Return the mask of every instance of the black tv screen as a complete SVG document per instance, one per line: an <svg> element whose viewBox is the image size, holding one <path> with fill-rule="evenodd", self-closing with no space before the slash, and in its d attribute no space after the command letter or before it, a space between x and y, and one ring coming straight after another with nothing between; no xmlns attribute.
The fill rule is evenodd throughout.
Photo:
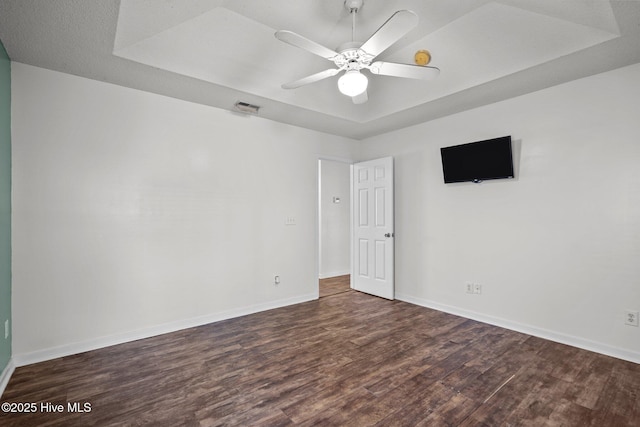
<svg viewBox="0 0 640 427"><path fill-rule="evenodd" d="M511 142L511 136L497 138L441 148L441 153L444 179L445 183L465 182L469 181L477 183L486 180L514 177Z"/></svg>

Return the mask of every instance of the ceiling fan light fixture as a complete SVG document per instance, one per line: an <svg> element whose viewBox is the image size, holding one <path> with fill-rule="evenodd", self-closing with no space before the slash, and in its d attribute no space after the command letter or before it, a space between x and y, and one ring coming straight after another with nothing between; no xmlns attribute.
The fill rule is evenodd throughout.
<svg viewBox="0 0 640 427"><path fill-rule="evenodd" d="M339 91L343 94L347 96L352 97L359 95L366 91L368 85L368 81L367 77L358 70L349 70L344 73L338 80L338 85Z"/></svg>

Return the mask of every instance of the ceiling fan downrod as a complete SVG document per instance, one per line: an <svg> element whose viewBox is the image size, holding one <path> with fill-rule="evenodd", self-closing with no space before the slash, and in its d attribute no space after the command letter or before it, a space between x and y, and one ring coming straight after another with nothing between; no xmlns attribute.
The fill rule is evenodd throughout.
<svg viewBox="0 0 640 427"><path fill-rule="evenodd" d="M355 33L356 15L363 4L363 0L345 0L344 3L345 8L348 10L352 17L352 42L356 41L355 40Z"/></svg>

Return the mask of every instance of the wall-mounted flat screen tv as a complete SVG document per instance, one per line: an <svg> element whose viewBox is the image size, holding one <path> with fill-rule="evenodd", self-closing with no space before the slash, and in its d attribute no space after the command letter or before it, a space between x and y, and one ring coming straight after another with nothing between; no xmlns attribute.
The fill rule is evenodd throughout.
<svg viewBox="0 0 640 427"><path fill-rule="evenodd" d="M444 183L469 182L474 182L478 183L486 180L508 178L514 178L511 140L511 136L497 138L441 148L441 154L444 179Z"/></svg>

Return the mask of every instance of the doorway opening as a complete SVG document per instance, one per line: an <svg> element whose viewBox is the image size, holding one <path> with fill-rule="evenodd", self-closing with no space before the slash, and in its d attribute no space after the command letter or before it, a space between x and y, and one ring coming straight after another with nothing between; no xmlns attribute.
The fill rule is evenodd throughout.
<svg viewBox="0 0 640 427"><path fill-rule="evenodd" d="M319 296L324 297L341 293L351 290L351 164L347 161L324 159L319 159L318 166L318 184L319 210L318 214L319 250L318 270L319 274Z"/></svg>
<svg viewBox="0 0 640 427"><path fill-rule="evenodd" d="M350 275L344 275L340 276L332 277L321 279L319 279L319 297L321 298L347 292L351 290L351 284Z"/></svg>

